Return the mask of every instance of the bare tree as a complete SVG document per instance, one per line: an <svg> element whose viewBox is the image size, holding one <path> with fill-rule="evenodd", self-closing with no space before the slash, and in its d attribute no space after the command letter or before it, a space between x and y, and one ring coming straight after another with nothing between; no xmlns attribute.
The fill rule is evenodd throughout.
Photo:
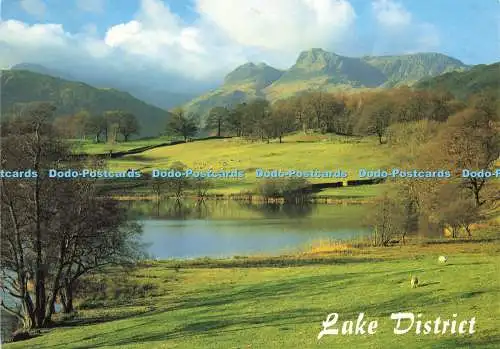
<svg viewBox="0 0 500 349"><path fill-rule="evenodd" d="M2 168L19 172L31 169L30 178L1 179L1 253L2 275L6 281L1 288L21 305L20 309L13 308L2 299L2 307L21 320L25 328L37 328L50 326L54 308L54 303L65 278L76 279L90 270L88 266L96 267L117 254L122 254L129 251L118 248L124 245L135 244L138 230L127 228L126 216L112 199L98 200L95 194L95 182L52 178L48 176L48 169L82 168L83 163L70 163L71 148L54 131L50 120L54 109L50 104L38 104L27 110L25 117L11 122L9 132L2 137ZM85 271L73 273L82 264Z"/></svg>

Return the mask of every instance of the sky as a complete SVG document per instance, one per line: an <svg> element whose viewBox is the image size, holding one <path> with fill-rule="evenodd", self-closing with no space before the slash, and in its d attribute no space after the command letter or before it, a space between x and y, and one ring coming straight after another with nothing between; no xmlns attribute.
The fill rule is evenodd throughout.
<svg viewBox="0 0 500 349"><path fill-rule="evenodd" d="M292 65L301 51L316 47L347 56L402 54L418 52L439 52L456 58L467 64L493 63L500 60L500 0L1 0L0 37L0 67L5 68L21 62L36 63L53 68L111 76L115 79L133 79L147 75L151 79L168 79L173 82L215 83L222 80L224 75L239 65L250 61L267 63L283 70Z"/></svg>

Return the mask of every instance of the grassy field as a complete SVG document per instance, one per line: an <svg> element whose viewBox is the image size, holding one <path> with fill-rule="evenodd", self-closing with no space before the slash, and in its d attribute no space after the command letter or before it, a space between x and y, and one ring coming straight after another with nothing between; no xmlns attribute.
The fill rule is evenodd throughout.
<svg viewBox="0 0 500 349"><path fill-rule="evenodd" d="M80 153L94 154L105 153L109 153L110 150L114 152L125 151L136 148L165 143L170 141L172 139L169 137L160 137L156 138L137 140L132 140L127 142L105 143L96 143L91 140L75 140L75 152Z"/></svg>
<svg viewBox="0 0 500 349"><path fill-rule="evenodd" d="M243 179L218 179L213 181L212 193L235 193L255 189L257 181L255 170L261 168L265 170L277 169L316 170L324 171L341 169L348 172L348 178L330 178L308 179L313 183L359 179L358 172L360 168L375 169L396 166L398 161L394 150L385 145L379 145L377 139L370 137L364 138L314 134L310 135L296 134L284 138L284 143L251 142L237 138L205 140L157 148L140 153L110 160L109 167L114 170L140 169L147 174L154 169L168 169L174 162L182 162L189 168L205 170L229 170L234 169L246 171ZM151 140L121 143L114 145L92 144L86 143L80 148L89 153L98 153L130 149L142 146L163 143L166 139ZM373 196L373 189L357 188L357 196ZM329 190L327 195L347 196L345 190Z"/></svg>
<svg viewBox="0 0 500 349"><path fill-rule="evenodd" d="M498 326L500 280L498 276L500 261L500 245L497 241L441 243L367 250L350 256L324 251L299 256L276 258L244 258L221 261L206 261L181 263L177 272L172 266L174 262L152 262L130 273L127 277L116 275L115 279L135 285L142 294L116 296L116 291L86 301L95 308L80 311L78 318L31 340L5 345L6 349L25 348L70 348L74 349L93 348L174 348L178 349L281 348L447 348L498 348L500 344L500 330ZM390 313L404 311L423 314L423 320L451 318L455 313L460 320L476 317L476 333L469 335L416 335L414 329L405 335L394 335ZM376 334L369 336L325 336L318 342L317 337L328 314L334 312L340 313L340 321L355 319L361 311L368 320L378 320L379 326ZM409 282L411 273L420 277L420 287L412 289ZM446 265L438 264L437 256L446 254L450 258ZM107 282L115 277L111 274L105 274Z"/></svg>

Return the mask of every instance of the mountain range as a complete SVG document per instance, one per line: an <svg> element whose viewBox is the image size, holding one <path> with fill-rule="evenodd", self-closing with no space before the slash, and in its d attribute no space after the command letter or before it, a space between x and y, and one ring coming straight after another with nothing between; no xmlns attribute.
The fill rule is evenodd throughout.
<svg viewBox="0 0 500 349"><path fill-rule="evenodd" d="M431 78L427 78L423 79L413 86L416 88L421 89L448 91L459 99L466 99L474 93L483 92L490 93L498 98L500 89L500 62L488 65L482 64L474 66L471 69L464 72L450 72Z"/></svg>
<svg viewBox="0 0 500 349"><path fill-rule="evenodd" d="M198 97L189 102L186 107L189 111L204 115L213 106L237 104L255 98L265 98L272 101L278 99L309 91L328 91L361 89L366 88L387 88L405 85L412 85L423 78L437 76L444 73L455 71L465 71L471 68L457 59L438 53L422 53L394 56L381 56L349 57L343 56L318 48L314 48L300 53L294 65L286 70L280 70L263 63L247 63L238 67L227 75L222 86Z"/></svg>
<svg viewBox="0 0 500 349"><path fill-rule="evenodd" d="M1 111L4 116L17 104L41 101L51 101L56 107L56 117L71 115L81 110L86 110L93 114L101 114L106 111L113 110L122 110L132 113L138 118L141 128L139 137L157 136L165 129L170 113L163 109L148 104L134 97L129 93L110 88L96 88L85 83L66 80L56 77L25 70L2 70L0 87L1 93Z"/></svg>
<svg viewBox="0 0 500 349"><path fill-rule="evenodd" d="M112 88L128 92L133 96L147 103L163 109L169 109L185 103L191 100L197 96L199 92L188 93L184 92L174 92L170 90L168 84L164 82L162 86L150 84L150 79L146 82L143 75L136 78L129 76L125 79L114 79L98 73L91 74L86 71L79 72L77 68L76 71L69 71L64 68L49 68L42 65L30 63L20 63L11 67L10 70L26 70L56 77L66 80L78 82L82 82L95 87L99 87ZM202 91L207 89L200 89Z"/></svg>
<svg viewBox="0 0 500 349"><path fill-rule="evenodd" d="M199 96L189 101L182 98L172 103L170 107L183 105L188 111L200 114L203 118L213 106L229 106L256 98L265 98L271 101L309 91L358 91L363 89L386 88L409 85L419 89L435 89L446 90L452 93L458 98L464 98L480 90L499 91L500 63L488 65L467 66L458 60L439 53L423 53L395 56L368 56L357 58L341 56L321 49L312 49L300 53L295 64L286 70L280 70L263 63L245 63L227 74L220 87ZM140 136L157 136L164 128L169 115L166 107L162 108L145 98L138 97L125 88L123 92L115 88L97 88L86 82L74 81L78 78L62 71L56 70L33 64L20 64L8 70L1 71L1 113L8 113L15 104L36 101L51 101L57 106L57 116L73 114L83 109L93 113L101 113L107 110L119 109L129 111L138 117L142 128ZM164 100L169 99L160 88L157 97ZM145 89L142 93L151 96L151 89Z"/></svg>

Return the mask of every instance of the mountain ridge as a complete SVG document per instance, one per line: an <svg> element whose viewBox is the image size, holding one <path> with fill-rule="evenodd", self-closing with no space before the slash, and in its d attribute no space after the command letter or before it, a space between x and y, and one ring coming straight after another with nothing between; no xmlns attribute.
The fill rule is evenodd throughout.
<svg viewBox="0 0 500 349"><path fill-rule="evenodd" d="M106 111L118 109L132 113L136 116L141 126L140 137L159 136L159 131L164 129L170 113L136 98L129 93L113 88L97 88L83 82L72 81L49 75L33 72L29 70L14 70L1 70L1 96L2 100L1 113L8 113L17 104L27 103L37 101L45 101L53 103L56 107L55 116L65 116L74 114L82 110L86 110L93 114L101 114Z"/></svg>
<svg viewBox="0 0 500 349"><path fill-rule="evenodd" d="M471 68L457 59L437 52L428 52L398 55L371 56L353 57L344 56L318 48L300 51L294 64L286 70L280 70L267 65L268 69L283 72L279 75L268 75L263 78L264 71L260 70L258 74L260 79L266 80L267 84L261 85L247 83L256 77L251 76L250 71L259 64L249 62L239 66L229 73L221 86L203 95L197 97L185 105L186 109L203 115L207 113L209 107L228 105L256 98L265 98L271 101L304 92L318 90L327 91L348 90L370 88L387 88L405 85L412 85L423 78L437 76L444 73L454 71L464 71ZM248 74L244 78L239 80L235 78L240 70L246 70Z"/></svg>
<svg viewBox="0 0 500 349"><path fill-rule="evenodd" d="M61 69L54 69L40 64L25 62L12 65L8 70L27 70L32 72L51 76L74 82L82 82L93 87L100 88L113 88L117 90L127 92L134 97L159 108L164 109L170 109L188 102L197 96L197 94L191 93L174 92L162 89L158 87L153 87L137 82L133 84L114 81L107 79L97 79L86 76L77 76Z"/></svg>

